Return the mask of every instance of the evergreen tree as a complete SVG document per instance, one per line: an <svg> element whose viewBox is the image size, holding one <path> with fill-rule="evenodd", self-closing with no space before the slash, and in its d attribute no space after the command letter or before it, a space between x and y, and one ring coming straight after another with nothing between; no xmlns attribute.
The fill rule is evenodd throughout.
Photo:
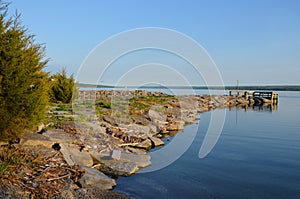
<svg viewBox="0 0 300 199"><path fill-rule="evenodd" d="M55 75L51 76L51 84L50 95L51 101L57 103L57 102L66 103L70 103L72 100L73 92L75 88L75 81L73 75L72 75L69 77L67 77L67 74L65 68L60 72L56 73Z"/></svg>
<svg viewBox="0 0 300 199"><path fill-rule="evenodd" d="M48 74L42 70L48 62L45 60L44 47L41 45L36 43L34 39L34 35L28 33L28 30L20 24L19 16L18 14L14 17L8 17L7 13L9 4L0 0L0 140L6 140L14 138L18 136L26 129L31 129L38 125L44 117L48 100Z"/></svg>

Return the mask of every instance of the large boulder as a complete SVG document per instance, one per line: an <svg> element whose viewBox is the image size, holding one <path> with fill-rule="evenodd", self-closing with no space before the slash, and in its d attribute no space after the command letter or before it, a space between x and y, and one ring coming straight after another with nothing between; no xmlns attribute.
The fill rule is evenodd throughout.
<svg viewBox="0 0 300 199"><path fill-rule="evenodd" d="M93 160L88 152L80 152L80 151L76 145L66 144L60 144L61 148L60 150L66 161L70 166L77 165L88 166L92 166L93 164Z"/></svg>
<svg viewBox="0 0 300 199"><path fill-rule="evenodd" d="M162 122L166 121L166 119L167 117L165 113L162 112L164 111L157 111L161 109L163 110L164 109L160 106L154 105L156 106L152 106L148 113L150 118L151 118L152 121L162 121Z"/></svg>
<svg viewBox="0 0 300 199"><path fill-rule="evenodd" d="M137 172L140 167L145 167L151 165L150 156L148 155L137 154L121 151L120 155L117 159L112 158L113 154L112 153L106 154L108 153L98 153L92 152L91 155L94 161L94 163L100 163L102 168L98 168L102 171L107 174L114 175L130 176Z"/></svg>
<svg viewBox="0 0 300 199"><path fill-rule="evenodd" d="M236 104L240 105L244 105L242 106L247 105L249 104L249 103L248 99L247 99L243 97L238 97L236 100Z"/></svg>
<svg viewBox="0 0 300 199"><path fill-rule="evenodd" d="M119 124L119 128L120 127L127 129L129 131L138 132L144 134L148 134L150 132L150 128L147 126L135 124L134 123L132 124L127 125L121 124Z"/></svg>
<svg viewBox="0 0 300 199"><path fill-rule="evenodd" d="M73 141L73 139L71 135L65 132L63 131L65 130L59 129L50 129L52 130L48 130L42 134L47 137L54 142L58 143L62 143L69 142Z"/></svg>
<svg viewBox="0 0 300 199"><path fill-rule="evenodd" d="M101 160L101 164L102 164L100 168L101 171L109 175L126 176L130 176L136 173L139 169L137 165L135 163L121 160L107 159L105 160Z"/></svg>
<svg viewBox="0 0 300 199"><path fill-rule="evenodd" d="M51 139L41 134L30 132L25 134L24 135L21 140L20 143L25 146L37 146L39 145L44 146L48 148L51 148L54 143Z"/></svg>
<svg viewBox="0 0 300 199"><path fill-rule="evenodd" d="M198 115L198 114L197 110L185 110L183 111L182 112L181 119L187 124L191 124L195 122L195 121L200 119Z"/></svg>
<svg viewBox="0 0 300 199"><path fill-rule="evenodd" d="M152 148L152 143L150 139L147 139L145 140L140 143L136 145L136 147L144 149L149 150Z"/></svg>
<svg viewBox="0 0 300 199"><path fill-rule="evenodd" d="M150 139L152 142L154 146L154 147L158 147L164 145L164 143L160 138L154 137L150 137Z"/></svg>
<svg viewBox="0 0 300 199"><path fill-rule="evenodd" d="M79 179L79 182L83 189L84 188L94 188L92 187L103 189L105 190L112 189L116 184L115 180L112 179L107 176L103 173L99 171L96 169L84 166L80 166L85 170L85 174Z"/></svg>
<svg viewBox="0 0 300 199"><path fill-rule="evenodd" d="M185 122L181 120L173 120L173 121L169 123L166 127L166 130L169 131L176 131L183 130L184 128Z"/></svg>
<svg viewBox="0 0 300 199"><path fill-rule="evenodd" d="M141 168L142 167L146 167L150 165L151 164L150 157L149 155L145 155L139 154L141 155L131 153L123 152L121 152L120 160L128 161L130 162L134 162L137 166Z"/></svg>

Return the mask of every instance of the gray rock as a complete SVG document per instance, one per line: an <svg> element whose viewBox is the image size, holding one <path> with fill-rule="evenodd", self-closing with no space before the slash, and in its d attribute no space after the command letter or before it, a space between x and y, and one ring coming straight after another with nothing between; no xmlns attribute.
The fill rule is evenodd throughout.
<svg viewBox="0 0 300 199"><path fill-rule="evenodd" d="M190 111L184 111L181 117L182 121L183 121L187 124L191 124L195 122L195 121L200 119L198 115L197 110L191 110L193 111L188 110Z"/></svg>
<svg viewBox="0 0 300 199"><path fill-rule="evenodd" d="M61 144L60 143L61 148L60 150L66 161L70 166L76 165L91 166L93 165L93 160L88 152L80 152L80 151L75 145Z"/></svg>
<svg viewBox="0 0 300 199"><path fill-rule="evenodd" d="M121 151L119 150L113 150L112 153L111 157L114 159L118 160L119 158L120 160L121 155Z"/></svg>
<svg viewBox="0 0 300 199"><path fill-rule="evenodd" d="M137 145L136 146L136 147L148 150L152 148L152 143L150 139L146 139L148 140L145 140Z"/></svg>
<svg viewBox="0 0 300 199"><path fill-rule="evenodd" d="M149 155L142 155L130 153L122 152L121 155L120 160L128 161L131 162L135 163L138 167L146 167L150 165L151 164L150 157Z"/></svg>
<svg viewBox="0 0 300 199"><path fill-rule="evenodd" d="M120 127L125 128L130 131L130 130L133 131L139 132L141 133L148 134L150 131L150 127L136 124L131 124L127 125L119 124Z"/></svg>
<svg viewBox="0 0 300 199"><path fill-rule="evenodd" d="M183 130L184 128L185 122L180 120L175 120L177 121L172 121L174 122L170 123L166 126L166 130L169 131L174 131Z"/></svg>
<svg viewBox="0 0 300 199"><path fill-rule="evenodd" d="M62 143L66 141L72 141L73 139L70 134L64 132L64 130L60 129L50 129L52 130L47 130L43 135L47 137L54 142Z"/></svg>
<svg viewBox="0 0 300 199"><path fill-rule="evenodd" d="M248 104L248 100L244 98L237 98L236 101L237 104L246 105Z"/></svg>
<svg viewBox="0 0 300 199"><path fill-rule="evenodd" d="M154 105L153 108L152 106L148 113L150 118L153 120L151 121L157 120L162 121L166 121L166 116L167 118L166 114L159 112L153 109L158 109L159 107L160 106L155 107Z"/></svg>
<svg viewBox="0 0 300 199"><path fill-rule="evenodd" d="M139 170L138 166L134 163L121 160L118 160L109 159L105 160L101 160L102 165L101 170L102 171L107 174L110 175L129 176L134 174Z"/></svg>
<svg viewBox="0 0 300 199"><path fill-rule="evenodd" d="M85 169L86 172L85 173L79 181L79 182L83 188L90 188L94 187L106 190L111 189L115 186L116 186L116 182L115 181L96 169L87 167L85 166L81 166L81 168Z"/></svg>
<svg viewBox="0 0 300 199"><path fill-rule="evenodd" d="M150 137L150 140L154 143L152 144L156 147L164 145L164 142L160 139L156 137Z"/></svg>
<svg viewBox="0 0 300 199"><path fill-rule="evenodd" d="M101 171L107 174L112 175L117 175L128 176L132 175L138 171L138 167L135 163L122 160L118 159L120 160L113 159L112 160L111 155L107 156L105 154L101 153L91 153L91 155L95 163L99 163L101 164L101 168L99 168Z"/></svg>
<svg viewBox="0 0 300 199"><path fill-rule="evenodd" d="M150 129L150 132L153 134L151 135L155 135L159 133L160 131L159 126L157 125L150 124L148 125Z"/></svg>
<svg viewBox="0 0 300 199"><path fill-rule="evenodd" d="M137 172L140 167L145 167L150 165L151 164L150 157L149 155L138 154L130 153L122 151L119 159L113 159L111 154L99 153L92 152L91 155L93 158L95 163L99 163L103 166L101 166L101 171L108 174L120 175L127 176L131 175Z"/></svg>
<svg viewBox="0 0 300 199"><path fill-rule="evenodd" d="M44 146L48 148L51 148L54 143L51 139L43 135L36 133L29 132L31 133L26 133L21 140L21 144L25 146L36 146L40 145Z"/></svg>

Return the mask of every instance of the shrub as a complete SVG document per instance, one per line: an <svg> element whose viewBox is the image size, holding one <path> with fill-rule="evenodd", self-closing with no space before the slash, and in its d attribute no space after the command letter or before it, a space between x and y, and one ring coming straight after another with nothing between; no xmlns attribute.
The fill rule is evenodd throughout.
<svg viewBox="0 0 300 199"><path fill-rule="evenodd" d="M70 103L72 100L73 92L75 88L75 81L73 75L72 75L69 77L67 77L66 71L64 68L63 70L50 77L51 81L50 98L52 102L56 103L60 102L61 103Z"/></svg>

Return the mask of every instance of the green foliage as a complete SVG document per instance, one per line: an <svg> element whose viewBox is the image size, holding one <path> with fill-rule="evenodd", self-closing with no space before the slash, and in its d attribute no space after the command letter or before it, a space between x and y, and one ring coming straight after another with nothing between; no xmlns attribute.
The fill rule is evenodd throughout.
<svg viewBox="0 0 300 199"><path fill-rule="evenodd" d="M0 148L0 174L2 175L8 172L10 172L12 171L11 167L17 167L22 166L25 161L25 155L20 153L19 150L14 149L9 146L5 146Z"/></svg>
<svg viewBox="0 0 300 199"><path fill-rule="evenodd" d="M174 96L153 96L145 97L141 96L143 97L134 97L130 99L130 111L131 115L133 115L139 113L146 114L153 105L167 105L169 100L171 99L175 99Z"/></svg>
<svg viewBox="0 0 300 199"><path fill-rule="evenodd" d="M26 28L25 28L20 24L19 15L12 17L7 17L8 9L8 4L0 0L0 113L0 140L7 140L18 136L26 129L31 129L40 123L44 117L46 108L48 101L48 74L42 71L47 63L45 59L44 48L42 45L36 43L34 39L34 35L29 34Z"/></svg>
<svg viewBox="0 0 300 199"><path fill-rule="evenodd" d="M8 170L9 172L9 167L10 163L8 162L0 162L0 175L4 175Z"/></svg>
<svg viewBox="0 0 300 199"><path fill-rule="evenodd" d="M102 101L98 101L97 103L96 101L96 106L98 106L104 108L111 109L111 103Z"/></svg>
<svg viewBox="0 0 300 199"><path fill-rule="evenodd" d="M75 81L73 75L72 75L69 77L67 76L66 71L64 68L61 72L54 74L56 75L51 76L51 81L50 98L52 102L57 103L59 102L64 103L70 103L72 100L73 94L76 89Z"/></svg>
<svg viewBox="0 0 300 199"><path fill-rule="evenodd" d="M47 122L52 124L47 128L59 128L60 125L66 122L74 121L74 117L70 116L72 115L72 104L52 104L54 105L50 106L50 111L48 114L48 120Z"/></svg>

